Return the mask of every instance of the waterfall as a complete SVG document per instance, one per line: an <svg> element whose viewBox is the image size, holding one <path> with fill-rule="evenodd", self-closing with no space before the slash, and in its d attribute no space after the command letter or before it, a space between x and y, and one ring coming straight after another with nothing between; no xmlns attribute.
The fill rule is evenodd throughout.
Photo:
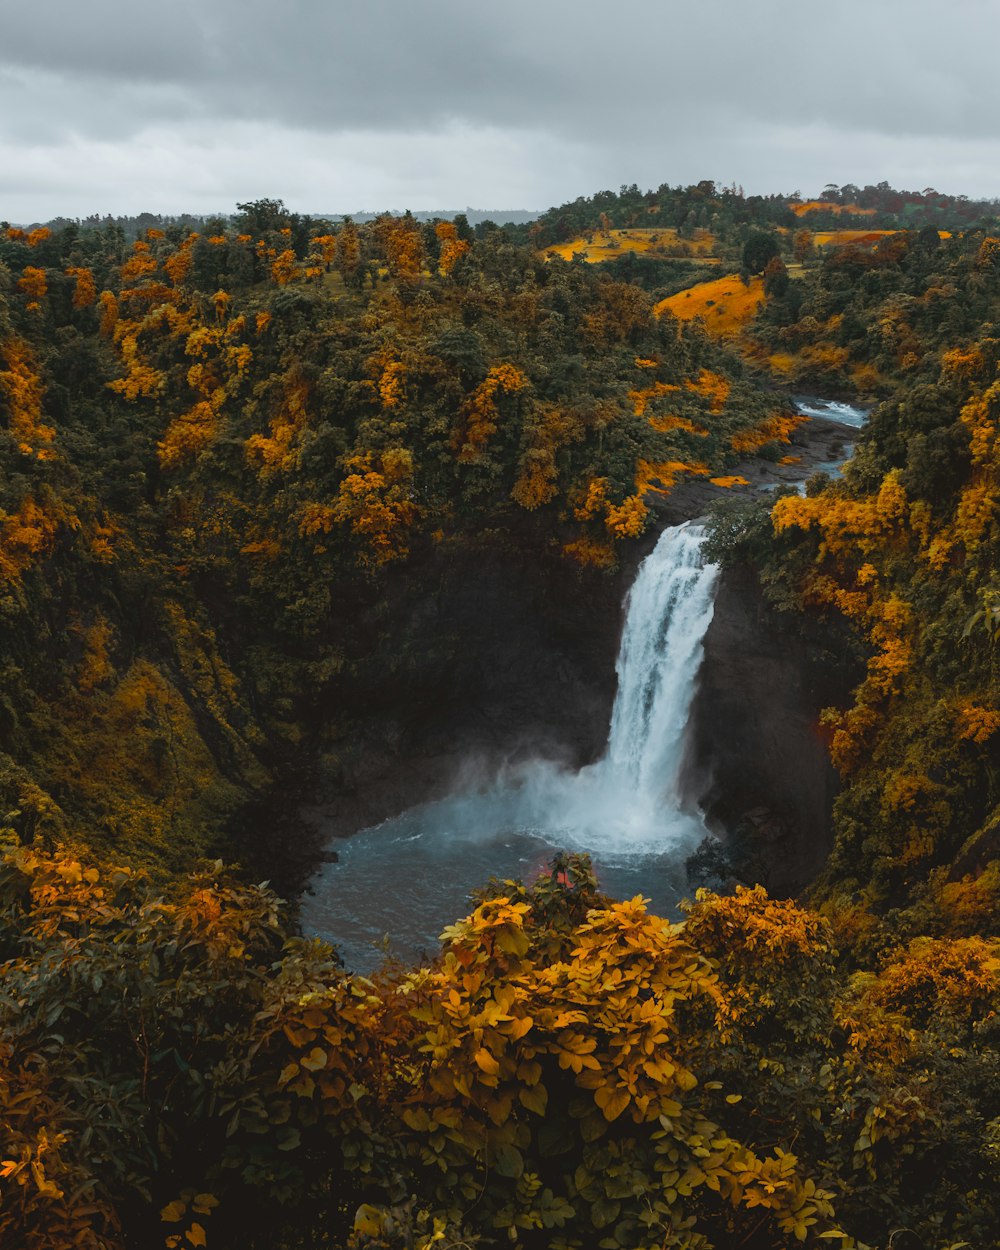
<svg viewBox="0 0 1000 1250"><path fill-rule="evenodd" d="M601 766L606 784L616 786L647 811L656 802L675 808L680 805L680 777L688 716L703 655L703 639L713 616L718 567L702 563L701 548L706 533L701 525L689 524L664 531L654 550L642 564L626 602L626 617L617 665L618 685L606 754Z"/></svg>
<svg viewBox="0 0 1000 1250"><path fill-rule="evenodd" d="M411 958L433 949L440 928L467 910L467 894L492 876L533 878L559 849L591 853L604 888L622 897L640 893L652 898L654 908L669 911L685 888L682 857L707 833L699 810L683 803L682 780L686 727L703 653L703 640L712 618L718 569L702 562L703 526L690 523L664 531L655 548L642 564L626 601L626 616L617 664L618 686L605 753L598 762L574 772L542 759L502 771L486 786L467 787L337 843L339 862L321 868L301 904L303 928L332 938L351 967L361 970L375 965L372 947L388 932L400 957Z"/></svg>

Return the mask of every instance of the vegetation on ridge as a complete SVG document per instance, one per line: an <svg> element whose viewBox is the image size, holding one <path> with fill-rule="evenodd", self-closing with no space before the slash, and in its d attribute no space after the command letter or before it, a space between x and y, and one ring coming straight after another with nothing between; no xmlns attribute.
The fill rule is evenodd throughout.
<svg viewBox="0 0 1000 1250"><path fill-rule="evenodd" d="M392 218L333 225L287 214L277 200L242 205L232 222L154 226L129 243L115 226L5 231L0 241L0 921L0 1107L0 1235L31 1250L268 1246L299 1250L511 1244L532 1247L886 1246L905 1232L928 1250L989 1243L1000 1223L1000 899L998 786L1000 593L1000 241L982 206L876 188L828 188L829 220L783 197L749 198L705 184L643 196L632 187L547 213L530 233ZM346 737L375 671L403 686L422 659L365 636L392 577L419 579L441 553L522 550L578 576L582 595L642 532L655 499L690 475L726 485L738 456L779 454L795 422L774 381L881 399L842 480L810 479L805 494L737 502L718 514L713 553L755 570L779 631L827 621L829 647L863 655L864 677L849 702L823 717L841 783L831 861L804 901L771 900L759 886L699 894L678 926L601 895L585 860L560 860L536 882L490 882L429 966L354 977L327 946L297 938L277 897L202 855L239 856L246 805L304 757ZM716 339L698 258L638 255L590 265L543 252L575 238L651 229L711 233L733 294L761 305ZM838 227L859 206L875 239L816 252L814 225ZM688 302L710 314L684 321L670 313Z"/></svg>

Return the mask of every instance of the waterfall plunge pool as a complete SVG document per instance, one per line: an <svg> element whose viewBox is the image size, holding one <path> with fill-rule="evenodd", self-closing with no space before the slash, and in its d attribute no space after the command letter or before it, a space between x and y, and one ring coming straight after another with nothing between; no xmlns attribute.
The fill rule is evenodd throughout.
<svg viewBox="0 0 1000 1250"><path fill-rule="evenodd" d="M435 953L442 928L468 912L468 894L492 877L535 879L558 850L590 853L603 890L616 897L646 896L655 912L670 915L686 886L683 861L707 833L701 813L683 799L682 782L687 723L703 652L703 640L713 613L718 569L702 562L703 526L689 523L666 530L640 567L629 594L617 667L618 685L604 757L576 773L540 759L501 773L484 785L460 787L451 795L337 842L338 861L324 866L313 878L300 906L303 931L330 939L352 971L370 972L386 953L410 962Z"/></svg>

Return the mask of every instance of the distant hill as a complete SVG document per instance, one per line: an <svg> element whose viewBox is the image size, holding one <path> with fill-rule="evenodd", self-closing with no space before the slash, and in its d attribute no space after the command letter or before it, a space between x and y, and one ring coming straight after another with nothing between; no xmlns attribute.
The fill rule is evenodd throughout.
<svg viewBox="0 0 1000 1250"><path fill-rule="evenodd" d="M544 210L502 209L482 210L468 207L463 210L459 209L423 211L413 211L411 215L417 220L423 222L441 219L452 220L458 215L464 213L470 225L474 226L486 221L491 221L499 225L513 224L522 225L538 220ZM360 223L373 220L387 211L391 216L403 216L405 210L391 209L377 212L369 211L361 211L349 214L353 220ZM342 220L345 214L332 214L322 213L317 216L333 221Z"/></svg>

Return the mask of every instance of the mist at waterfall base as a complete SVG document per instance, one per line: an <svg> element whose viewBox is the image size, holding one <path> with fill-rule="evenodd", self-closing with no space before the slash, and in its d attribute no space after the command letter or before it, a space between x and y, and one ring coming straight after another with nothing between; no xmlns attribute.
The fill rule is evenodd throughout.
<svg viewBox="0 0 1000 1250"><path fill-rule="evenodd" d="M349 969L369 972L386 952L409 962L436 952L441 929L469 911L469 893L492 877L535 879L558 850L590 853L602 888L614 897L647 896L653 911L668 915L687 888L683 860L707 833L700 811L683 801L682 782L687 721L703 653L703 640L713 613L718 568L702 563L703 527L690 523L666 530L640 567L626 602L626 616L617 664L618 686L605 755L578 772L541 758L499 771L486 782L457 784L453 793L337 843L338 861L319 870L302 901L302 929L333 941Z"/></svg>

